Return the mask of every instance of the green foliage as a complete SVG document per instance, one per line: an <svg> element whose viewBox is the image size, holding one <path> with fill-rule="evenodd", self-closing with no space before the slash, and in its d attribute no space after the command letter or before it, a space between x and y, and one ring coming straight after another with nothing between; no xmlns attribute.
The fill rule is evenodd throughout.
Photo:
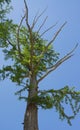
<svg viewBox="0 0 80 130"><path fill-rule="evenodd" d="M8 45L6 42L8 38L9 40L10 30L12 21L8 20L7 20L4 22L0 23L0 47L7 47Z"/></svg>
<svg viewBox="0 0 80 130"><path fill-rule="evenodd" d="M17 92L16 94L19 94L19 98L20 100L23 99L26 101L28 101L32 103L36 103L35 104L43 109L50 109L54 108L56 111L57 112L59 113L59 117L61 120L65 120L63 119L67 120L68 124L71 125L72 125L71 120L74 119L77 114L78 112L79 114L80 108L80 91L75 91L73 86L71 89L69 86L65 86L64 88L57 90L52 89L48 90L38 91L38 96L36 93L34 97L30 98L24 97L26 96L21 96L21 92L26 90L27 89L26 87L23 89ZM68 113L67 109L69 109L70 113Z"/></svg>
<svg viewBox="0 0 80 130"><path fill-rule="evenodd" d="M74 118L76 115L80 110L80 92L77 92L73 89L75 88L70 88L67 86L64 87L64 88L57 90L52 89L48 90L39 91L39 92L38 96L34 96L34 98L30 99L29 99L32 103L34 102L38 105L44 109L50 109L55 108L56 110L59 114L59 116L61 120L66 119L69 124L69 125L73 125L71 123L71 119L75 119ZM67 113L69 112L64 110L67 108L67 109L71 109L71 113Z"/></svg>
<svg viewBox="0 0 80 130"><path fill-rule="evenodd" d="M11 22L13 22L6 17L6 16L9 12L11 8L9 5L9 3L12 1L8 0L0 0L0 47L2 47L3 46L4 48L3 44L6 44L6 39L9 39L9 34L10 32L9 31L11 26Z"/></svg>
<svg viewBox="0 0 80 130"><path fill-rule="evenodd" d="M39 35L35 32L32 33L33 45L33 54L31 58L31 53L32 49L31 47L30 38L29 40L30 35L28 31L25 27L22 26L20 30L18 39L19 41L20 50L19 51L17 40L17 34L18 36L17 31L18 27L17 25L13 25L13 26L9 28L9 40L10 41L12 46L10 46L10 45L7 39L8 39L8 38L2 37L4 38L2 38L5 42L1 42L4 48L3 51L5 55L5 59L8 60L8 59L12 59L14 61L13 65L14 63L15 68L13 67L14 72L18 72L19 74L14 73L14 78L14 79L18 79L18 80L14 80L16 82L20 79L22 78L22 79L24 78L20 75L22 75L22 71L25 70L26 70L24 77L26 77L26 72L29 78L29 70L31 66L31 62L32 60L32 65L34 72L37 76L38 77L40 77L43 73L47 71L47 69L51 67L58 59L58 57L59 53L57 53L54 51L52 46L49 46L46 52L45 50L47 43L47 41L42 39ZM4 73L6 73L7 70L6 69L3 68ZM13 74L13 71L12 70L8 70L9 71ZM21 68L22 70L20 71L17 69ZM42 54L43 50L44 52L45 51L43 56ZM9 79L12 79L13 82L13 78L11 78ZM2 34L3 37L5 35ZM6 41L3 39L5 38L6 40ZM12 77L12 75L10 76Z"/></svg>
<svg viewBox="0 0 80 130"><path fill-rule="evenodd" d="M1 23L4 19L5 20L7 12L8 14L10 10L9 3L12 1L10 0L0 0L0 21Z"/></svg>

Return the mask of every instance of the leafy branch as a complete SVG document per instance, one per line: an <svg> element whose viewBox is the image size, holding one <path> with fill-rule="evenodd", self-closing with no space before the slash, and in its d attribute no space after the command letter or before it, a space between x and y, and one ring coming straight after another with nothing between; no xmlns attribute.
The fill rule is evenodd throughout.
<svg viewBox="0 0 80 130"><path fill-rule="evenodd" d="M71 119L74 119L75 115L80 111L80 91L78 91L78 92L73 89L75 88L70 88L67 86L64 87L64 88L57 90L52 89L48 90L43 90L38 92L38 96L36 96L32 99L31 100L31 101L36 103L41 107L44 109L48 109L55 108L58 113L59 113L60 119L66 119L69 124L69 125L73 125L71 123ZM68 108L71 108L71 115L65 114L68 112L65 112L65 109L68 105ZM64 103L64 107L63 105Z"/></svg>

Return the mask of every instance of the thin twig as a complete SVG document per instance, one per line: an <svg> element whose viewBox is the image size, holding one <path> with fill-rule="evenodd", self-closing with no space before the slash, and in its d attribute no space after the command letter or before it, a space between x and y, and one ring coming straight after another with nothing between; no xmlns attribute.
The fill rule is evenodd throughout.
<svg viewBox="0 0 80 130"><path fill-rule="evenodd" d="M45 8L40 14L39 16L36 15L33 21L32 28L31 26L32 30L36 24L41 16L43 15L47 8Z"/></svg>
<svg viewBox="0 0 80 130"><path fill-rule="evenodd" d="M17 30L17 43L19 54L20 55L21 55L21 51L20 47L19 38L20 28L25 17L25 15L24 15L21 20Z"/></svg>
<svg viewBox="0 0 80 130"><path fill-rule="evenodd" d="M35 22L38 16L39 12L40 11L38 11L35 16L33 20L33 22L31 28L33 29L35 25Z"/></svg>
<svg viewBox="0 0 80 130"><path fill-rule="evenodd" d="M51 26L43 32L40 36L41 37L50 30L57 25L57 23Z"/></svg>
<svg viewBox="0 0 80 130"><path fill-rule="evenodd" d="M37 33L39 33L39 32L44 25L48 17L47 15L46 17L41 25L38 30Z"/></svg>
<svg viewBox="0 0 80 130"><path fill-rule="evenodd" d="M17 95L28 89L28 86L25 87L16 92L15 95Z"/></svg>
<svg viewBox="0 0 80 130"><path fill-rule="evenodd" d="M59 29L55 34L51 41L49 42L46 48L47 48L54 42L58 35L66 24L68 22L65 22Z"/></svg>
<svg viewBox="0 0 80 130"><path fill-rule="evenodd" d="M10 45L17 50L15 44L14 46L8 38L7 41L9 45Z"/></svg>

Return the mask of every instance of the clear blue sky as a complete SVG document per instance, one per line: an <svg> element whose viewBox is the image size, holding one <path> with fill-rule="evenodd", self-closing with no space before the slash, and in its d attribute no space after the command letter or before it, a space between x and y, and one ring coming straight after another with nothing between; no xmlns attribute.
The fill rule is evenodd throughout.
<svg viewBox="0 0 80 130"><path fill-rule="evenodd" d="M79 45L73 57L67 61L55 71L52 73L39 84L41 85L39 85L41 89L48 88L60 88L65 86L66 85L72 86L76 86L76 90L80 90L80 4L80 0L26 0L28 1L29 11L29 16L30 22L32 21L33 17L38 10L42 11L47 6L47 10L41 19L40 22L41 22L47 14L48 18L48 19L45 25L45 29L46 28L55 23L58 21L58 25L55 29L50 31L45 37L50 40L50 39L53 35L55 30L62 24L67 20L67 24L57 38L54 43L54 48L55 46L56 51L60 52L62 56L72 49L75 45L77 43L79 43ZM8 80L4 80L6 81L0 82L0 130L23 130L23 127L21 123L23 122L24 114L26 105L24 101L18 101L17 96L14 95L14 91L15 92L17 87L12 83ZM58 114L56 113L54 109L48 110L44 110L40 109L39 112L39 130L59 130L57 129L66 130L75 130L75 129L79 130L80 128L80 112L72 122L72 126L69 126L66 121L62 121L58 118ZM23 14L24 10L24 7L23 0L12 0L12 5L14 9L8 17L13 18L14 22L15 22L19 23L20 19ZM6 63L3 59L3 55L0 51L1 58L0 62L0 66L1 66Z"/></svg>

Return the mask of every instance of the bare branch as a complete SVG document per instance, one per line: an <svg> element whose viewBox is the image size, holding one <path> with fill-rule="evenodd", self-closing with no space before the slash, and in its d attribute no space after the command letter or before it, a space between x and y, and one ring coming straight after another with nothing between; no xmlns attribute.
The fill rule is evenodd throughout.
<svg viewBox="0 0 80 130"><path fill-rule="evenodd" d="M41 25L38 30L37 33L39 33L39 32L45 23L48 17L47 15L46 17Z"/></svg>
<svg viewBox="0 0 80 130"><path fill-rule="evenodd" d="M25 15L24 15L21 20L17 30L17 43L19 55L21 55L21 51L19 42L19 38L20 28L25 17Z"/></svg>
<svg viewBox="0 0 80 130"><path fill-rule="evenodd" d="M40 55L43 56L45 52L46 52L48 48L53 42L61 31L64 26L65 26L66 22L59 28L59 29L56 33L52 40L51 40L47 45ZM40 64L40 60L42 59L39 59L37 66ZM47 31L52 28L51 26ZM54 26L55 26L55 25L54 24Z"/></svg>
<svg viewBox="0 0 80 130"><path fill-rule="evenodd" d="M39 12L40 11L38 11L35 16L33 20L32 27L31 28L33 29L35 25L35 22L38 16Z"/></svg>
<svg viewBox="0 0 80 130"><path fill-rule="evenodd" d="M48 43L47 48L54 42L58 35L66 24L68 22L65 22L59 29L55 34L51 41Z"/></svg>
<svg viewBox="0 0 80 130"><path fill-rule="evenodd" d="M47 8L45 8L42 13L41 12L39 16L36 15L33 21L32 28L31 26L32 30L36 24L41 16L43 15ZM37 12L37 14L38 14L38 13Z"/></svg>
<svg viewBox="0 0 80 130"><path fill-rule="evenodd" d="M40 36L41 37L47 32L57 25L57 23L53 25L44 31Z"/></svg>
<svg viewBox="0 0 80 130"><path fill-rule="evenodd" d="M26 11L25 16L26 16L26 20L28 23L28 7L26 1L27 0L24 0L25 7Z"/></svg>
<svg viewBox="0 0 80 130"><path fill-rule="evenodd" d="M23 56L22 56L19 43L19 36L20 28L25 17L26 16L23 16L18 27L17 32L17 46L12 43L8 38L7 40L8 44L12 46L16 51L17 49L17 51L19 55L19 56L21 60Z"/></svg>
<svg viewBox="0 0 80 130"><path fill-rule="evenodd" d="M53 42L61 31L64 26L65 26L66 22L59 28L59 29L55 34L55 35L52 40L48 43L41 55L42 55L46 52L48 48Z"/></svg>
<svg viewBox="0 0 80 130"><path fill-rule="evenodd" d="M28 7L26 1L27 0L24 0L25 8L25 14L26 20L26 24L28 28L29 32L31 32L31 30L30 26L28 22Z"/></svg>
<svg viewBox="0 0 80 130"><path fill-rule="evenodd" d="M20 28L25 17L25 15L24 15L21 20L19 25L18 30L20 30Z"/></svg>
<svg viewBox="0 0 80 130"><path fill-rule="evenodd" d="M38 83L42 80L50 73L56 69L58 67L65 61L72 57L73 56L73 52L74 52L78 45L77 43L76 46L66 55L62 58L54 65L46 72L47 73L43 75L38 81Z"/></svg>

